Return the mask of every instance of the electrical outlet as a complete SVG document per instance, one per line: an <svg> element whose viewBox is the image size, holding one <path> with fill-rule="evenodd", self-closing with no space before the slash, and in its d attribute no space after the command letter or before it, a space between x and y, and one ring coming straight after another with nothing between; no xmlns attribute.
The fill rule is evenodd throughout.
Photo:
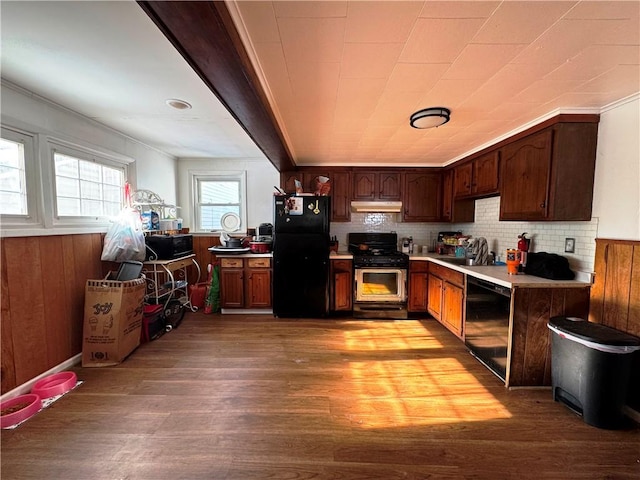
<svg viewBox="0 0 640 480"><path fill-rule="evenodd" d="M565 238L565 243L564 252L567 253L574 253L575 249L575 239L573 238Z"/></svg>

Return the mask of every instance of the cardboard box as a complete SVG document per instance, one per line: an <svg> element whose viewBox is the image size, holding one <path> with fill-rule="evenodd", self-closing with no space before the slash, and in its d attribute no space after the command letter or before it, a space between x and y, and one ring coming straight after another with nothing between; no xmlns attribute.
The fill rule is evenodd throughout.
<svg viewBox="0 0 640 480"><path fill-rule="evenodd" d="M88 280L86 284L83 333L82 367L91 367L112 366L122 362L125 358L139 346L140 341L143 311L143 303L146 290L146 283L144 277L129 281L99 280Z"/></svg>

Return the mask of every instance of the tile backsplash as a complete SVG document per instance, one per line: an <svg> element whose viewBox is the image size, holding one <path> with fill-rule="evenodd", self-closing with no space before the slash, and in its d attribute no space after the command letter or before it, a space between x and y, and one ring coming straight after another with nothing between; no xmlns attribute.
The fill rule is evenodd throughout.
<svg viewBox="0 0 640 480"><path fill-rule="evenodd" d="M593 218L589 221L571 222L537 222L499 221L499 197L476 200L475 215L475 222L454 224L442 223L402 223L400 213L352 213L350 223L331 223L331 235L336 235L341 245L340 250L346 250L348 232L397 232L399 238L412 236L416 245L432 245L439 231L460 231L474 237L485 237L489 245L489 250L493 251L504 260L506 248L516 248L519 235L525 231L531 240L531 251L555 253L564 256L568 259L572 269L587 272L593 271L594 266L595 246L598 224L597 218ZM574 238L576 250L572 253L564 253L565 238Z"/></svg>

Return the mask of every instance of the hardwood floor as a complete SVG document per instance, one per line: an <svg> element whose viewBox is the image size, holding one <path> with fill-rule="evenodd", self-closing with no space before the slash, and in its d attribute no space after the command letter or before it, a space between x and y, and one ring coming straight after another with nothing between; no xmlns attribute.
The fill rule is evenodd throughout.
<svg viewBox="0 0 640 480"><path fill-rule="evenodd" d="M552 401L550 389L508 390L468 353L460 341L433 320L287 320L264 316L188 314L180 327L157 340L141 346L120 366L109 368L75 368L82 385L14 430L2 430L1 479L155 480L350 479L640 479L640 428L611 431L590 427L563 405Z"/></svg>

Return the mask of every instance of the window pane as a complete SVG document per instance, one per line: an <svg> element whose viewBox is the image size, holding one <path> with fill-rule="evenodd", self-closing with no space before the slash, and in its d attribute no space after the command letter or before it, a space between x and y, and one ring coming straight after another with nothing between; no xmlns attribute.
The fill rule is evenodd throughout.
<svg viewBox="0 0 640 480"><path fill-rule="evenodd" d="M57 176L64 176L74 178L79 178L78 160L64 155L56 154L55 157L55 168Z"/></svg>
<svg viewBox="0 0 640 480"><path fill-rule="evenodd" d="M18 193L6 192L0 191L0 198L1 210L0 210L2 214L17 215L21 215L25 214L26 210L26 196Z"/></svg>
<svg viewBox="0 0 640 480"><path fill-rule="evenodd" d="M221 221L221 217L225 214L231 212L240 215L240 210L239 206L202 206L200 210L200 230L222 230Z"/></svg>
<svg viewBox="0 0 640 480"><path fill-rule="evenodd" d="M96 161L88 161L64 155L55 152L57 210L58 216L81 216L100 217L117 215L121 208L123 196L124 176L124 170L100 164Z"/></svg>
<svg viewBox="0 0 640 480"><path fill-rule="evenodd" d="M102 207L102 202L99 200L82 200L82 206L81 211L83 216L103 216Z"/></svg>
<svg viewBox="0 0 640 480"><path fill-rule="evenodd" d="M80 178L84 180L91 180L96 182L100 182L102 178L101 174L102 170L101 165L85 161L80 161Z"/></svg>
<svg viewBox="0 0 640 480"><path fill-rule="evenodd" d="M80 200L76 198L70 198L58 197L57 202L57 212L59 216L81 216Z"/></svg>
<svg viewBox="0 0 640 480"><path fill-rule="evenodd" d="M100 200L102 197L102 192L101 185L95 182L81 181L80 183L81 193L81 197L84 199Z"/></svg>
<svg viewBox="0 0 640 480"><path fill-rule="evenodd" d="M17 215L28 215L24 150L24 145L20 143L4 139L0 139L0 214Z"/></svg>
<svg viewBox="0 0 640 480"><path fill-rule="evenodd" d="M207 203L224 204L239 203L240 199L239 194L239 182L235 181L202 181L200 184L200 203Z"/></svg>
<svg viewBox="0 0 640 480"><path fill-rule="evenodd" d="M106 202L114 202L120 204L122 200L122 189L117 186L107 185L103 185L103 197Z"/></svg>
<svg viewBox="0 0 640 480"><path fill-rule="evenodd" d="M80 194L79 184L78 180L69 178L61 177L56 177L56 189L58 197L72 197L79 198Z"/></svg>
<svg viewBox="0 0 640 480"><path fill-rule="evenodd" d="M4 139L0 139L0 165L5 166L12 167L16 169L23 168L19 159L24 158L23 151L23 145L18 143L9 141Z"/></svg>

